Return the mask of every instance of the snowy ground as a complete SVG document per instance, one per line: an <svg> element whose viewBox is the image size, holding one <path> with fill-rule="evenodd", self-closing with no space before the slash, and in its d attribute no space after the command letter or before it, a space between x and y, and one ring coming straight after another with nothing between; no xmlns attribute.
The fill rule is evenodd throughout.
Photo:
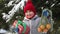
<svg viewBox="0 0 60 34"><path fill-rule="evenodd" d="M0 34L17 34L17 33L9 31L2 29L0 29Z"/></svg>

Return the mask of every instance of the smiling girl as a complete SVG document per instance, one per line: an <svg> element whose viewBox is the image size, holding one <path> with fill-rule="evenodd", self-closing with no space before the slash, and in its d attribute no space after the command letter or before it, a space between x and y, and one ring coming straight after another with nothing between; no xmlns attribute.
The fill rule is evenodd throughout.
<svg viewBox="0 0 60 34"><path fill-rule="evenodd" d="M24 14L25 16L23 22L27 24L30 28L30 33L28 34L39 34L37 30L37 28L41 18L37 16L39 15L36 14L36 10L34 6L31 1L28 1L26 4L25 8L24 6Z"/></svg>

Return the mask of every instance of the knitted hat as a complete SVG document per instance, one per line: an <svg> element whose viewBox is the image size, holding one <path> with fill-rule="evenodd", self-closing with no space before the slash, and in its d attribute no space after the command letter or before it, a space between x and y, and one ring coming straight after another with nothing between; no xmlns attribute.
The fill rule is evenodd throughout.
<svg viewBox="0 0 60 34"><path fill-rule="evenodd" d="M33 5L31 0L27 0L29 1L27 2L25 7L24 8L24 12L25 14L27 10L30 10L34 12L34 15L36 15L36 10L34 6L35 5Z"/></svg>

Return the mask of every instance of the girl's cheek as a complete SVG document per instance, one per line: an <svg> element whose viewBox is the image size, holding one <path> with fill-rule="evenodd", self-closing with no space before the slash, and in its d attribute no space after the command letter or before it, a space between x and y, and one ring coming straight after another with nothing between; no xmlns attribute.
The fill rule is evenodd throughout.
<svg viewBox="0 0 60 34"><path fill-rule="evenodd" d="M28 17L27 13L26 15L25 13L25 17Z"/></svg>

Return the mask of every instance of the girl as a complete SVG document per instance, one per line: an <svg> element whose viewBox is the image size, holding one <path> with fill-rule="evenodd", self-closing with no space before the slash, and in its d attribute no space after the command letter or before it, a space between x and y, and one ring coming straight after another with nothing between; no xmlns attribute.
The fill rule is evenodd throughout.
<svg viewBox="0 0 60 34"><path fill-rule="evenodd" d="M28 1L26 4L25 8L24 6L24 12L25 16L23 22L27 24L30 28L30 33L28 34L39 34L37 30L38 26L38 25L40 22L40 17L38 17L37 13L36 15L36 10L34 6L31 1Z"/></svg>

